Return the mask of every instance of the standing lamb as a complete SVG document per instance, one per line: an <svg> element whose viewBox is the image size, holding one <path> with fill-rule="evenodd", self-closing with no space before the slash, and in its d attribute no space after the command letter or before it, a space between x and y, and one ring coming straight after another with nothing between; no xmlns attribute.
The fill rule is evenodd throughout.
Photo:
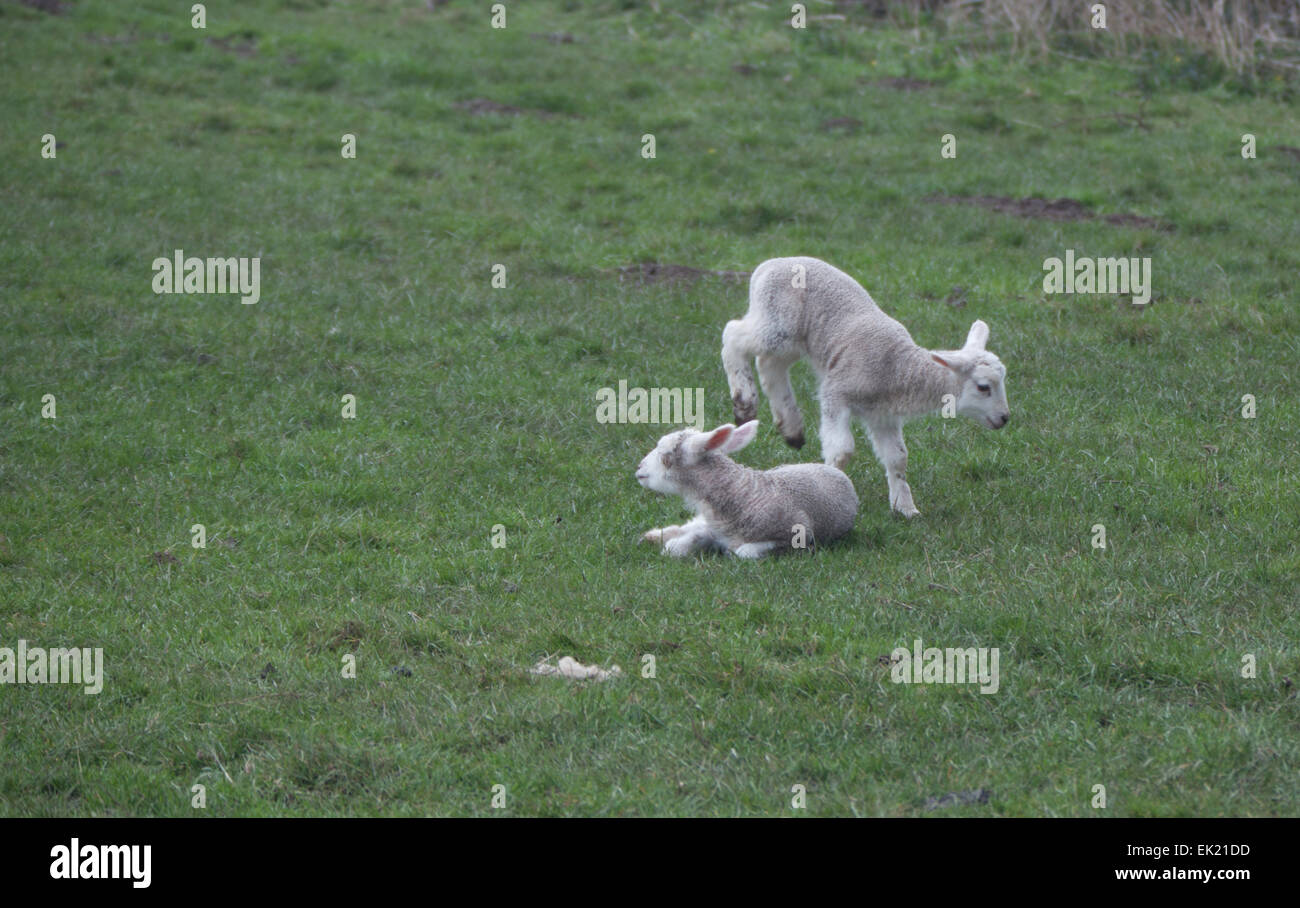
<svg viewBox="0 0 1300 908"><path fill-rule="evenodd" d="M803 421L789 379L789 367L807 355L819 379L823 462L844 469L853 453L852 417L857 416L865 425L876 455L886 469L891 507L908 518L918 515L906 477L907 451L901 428L907 420L940 409L951 394L956 411L994 430L1005 426L1010 418L1005 392L1005 366L985 348L990 328L982 321L975 321L961 350L931 351L917 345L903 325L882 311L858 282L826 262L808 257L769 259L755 270L750 280L749 309L744 319L729 321L723 332L722 360L728 377L737 424L754 418L758 399L751 362L756 357L761 387L769 398L776 426L791 447L804 445Z"/></svg>
<svg viewBox="0 0 1300 908"><path fill-rule="evenodd" d="M667 554L683 557L700 548L718 549L746 559L758 559L775 550L829 542L851 531L859 503L851 481L840 469L820 464L797 464L759 471L738 464L726 456L746 446L754 437L759 423L751 420L738 428L728 424L706 433L687 428L665 435L637 467L636 478L643 487L665 494L681 496L698 515L686 524L650 530L641 539L662 545Z"/></svg>

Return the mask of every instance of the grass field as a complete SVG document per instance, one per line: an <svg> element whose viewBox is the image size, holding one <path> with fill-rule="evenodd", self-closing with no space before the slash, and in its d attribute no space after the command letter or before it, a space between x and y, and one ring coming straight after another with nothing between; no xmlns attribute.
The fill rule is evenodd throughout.
<svg viewBox="0 0 1300 908"><path fill-rule="evenodd" d="M205 30L192 29L187 3L72 4L57 15L0 0L0 319L0 645L103 647L105 687L0 685L0 813L7 815L1293 815L1300 813L1297 580L1300 573L1300 320L1296 298L1300 113L1285 82L1235 88L1197 56L1029 59L968 51L855 11L794 31L786 3L508 3L508 28L492 29L487 3L209 2ZM681 503L641 490L631 473L668 426L597 423L600 387L703 387L709 426L732 419L719 353L721 326L745 312L745 284L716 277L644 281L616 269L652 262L742 272L778 255L816 255L851 273L926 347L957 347L979 317L1007 368L1012 424L1000 433L939 416L910 425L910 479L921 517L891 516L882 472L861 433L850 473L862 501L855 531L837 546L753 564L716 556L672 561L636 539L685 515ZM1080 256L1151 256L1153 300L1043 293L1043 261L1070 249ZM998 647L1001 688L893 684L881 657L918 639L937 647ZM261 257L261 297L153 294L151 263L179 248L187 255ZM810 435L801 453L784 446L762 401L760 438L738 458L756 468L819 458L813 376L805 363L793 372ZM1076 198L1098 217L1055 221L938 202L940 196ZM625 669L603 685L530 676L529 666L561 655ZM927 798L981 790L986 802L928 812ZM1242 158L1242 134L1257 136L1258 158ZM957 158L940 158L942 135L955 136ZM807 809L791 808L793 785L806 786ZM341 156L342 135L356 135L356 159ZM1111 223L1121 213L1161 224Z"/></svg>

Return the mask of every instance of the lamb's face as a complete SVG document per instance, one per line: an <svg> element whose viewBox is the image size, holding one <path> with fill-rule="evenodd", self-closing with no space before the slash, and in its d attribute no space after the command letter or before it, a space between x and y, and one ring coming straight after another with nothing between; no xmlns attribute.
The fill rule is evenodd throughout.
<svg viewBox="0 0 1300 908"><path fill-rule="evenodd" d="M689 478L689 474L713 458L722 457L742 449L752 441L756 434L759 422L751 421L738 428L728 423L709 432L702 432L688 428L663 436L654 449L639 464L635 475L641 485L652 490L671 495L681 495L690 503L699 493L698 487L693 491L683 488L682 482L684 478L688 487L696 487L698 482Z"/></svg>
<svg viewBox="0 0 1300 908"><path fill-rule="evenodd" d="M668 495L681 495L680 485L674 479L674 471L683 465L683 461L688 458L693 446L688 443L692 437L703 434L691 429L685 429L663 436L653 450L639 463L635 474L638 481L645 488Z"/></svg>
<svg viewBox="0 0 1300 908"><path fill-rule="evenodd" d="M956 405L957 412L988 428L1000 429L1009 422L1010 417L1005 388L1006 369L997 356L985 351L980 351L973 357L969 368L961 370L964 380Z"/></svg>

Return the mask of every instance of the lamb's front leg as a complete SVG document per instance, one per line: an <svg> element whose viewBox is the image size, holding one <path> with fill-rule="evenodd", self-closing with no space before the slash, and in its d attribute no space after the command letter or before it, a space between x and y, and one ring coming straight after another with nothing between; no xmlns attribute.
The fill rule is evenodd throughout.
<svg viewBox="0 0 1300 908"><path fill-rule="evenodd" d="M805 442L802 417L790 381L789 370L798 357L782 357L770 354L762 354L757 357L759 379L764 393L768 396L776 426L789 446L797 449L802 448Z"/></svg>
<svg viewBox="0 0 1300 908"><path fill-rule="evenodd" d="M641 541L660 545L665 544L683 533L685 529L683 525L672 525L661 528L651 529L642 535Z"/></svg>
<svg viewBox="0 0 1300 908"><path fill-rule="evenodd" d="M873 447L877 457L885 468L888 484L891 508L909 519L920 514L914 504L910 487L906 479L908 452L903 437L901 421L872 422L869 428Z"/></svg>
<svg viewBox="0 0 1300 908"><path fill-rule="evenodd" d="M722 358L732 398L735 423L741 425L755 418L757 411L757 394L751 362L757 352L757 345L748 320L734 320L727 323L723 332Z"/></svg>
<svg viewBox="0 0 1300 908"><path fill-rule="evenodd" d="M650 531L642 537L645 541L662 542L664 552L675 557L684 557L699 549L706 548L715 548L719 546L719 541L703 516L697 516L686 524L678 526L672 526Z"/></svg>
<svg viewBox="0 0 1300 908"><path fill-rule="evenodd" d="M854 440L852 430L852 413L847 405L831 397L825 397L821 403L821 442L824 463L841 470L845 469L854 452Z"/></svg>

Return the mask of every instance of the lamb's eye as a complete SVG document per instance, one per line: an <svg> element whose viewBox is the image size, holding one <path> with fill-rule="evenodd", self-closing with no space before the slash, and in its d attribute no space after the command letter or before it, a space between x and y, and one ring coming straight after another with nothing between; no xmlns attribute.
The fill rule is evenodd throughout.
<svg viewBox="0 0 1300 908"><path fill-rule="evenodd" d="M976 383L977 390L984 394L989 394L991 389L989 384L984 383Z"/></svg>
<svg viewBox="0 0 1300 908"><path fill-rule="evenodd" d="M665 453L661 455L661 462L663 466L667 468L672 466L672 459L670 454Z"/></svg>

